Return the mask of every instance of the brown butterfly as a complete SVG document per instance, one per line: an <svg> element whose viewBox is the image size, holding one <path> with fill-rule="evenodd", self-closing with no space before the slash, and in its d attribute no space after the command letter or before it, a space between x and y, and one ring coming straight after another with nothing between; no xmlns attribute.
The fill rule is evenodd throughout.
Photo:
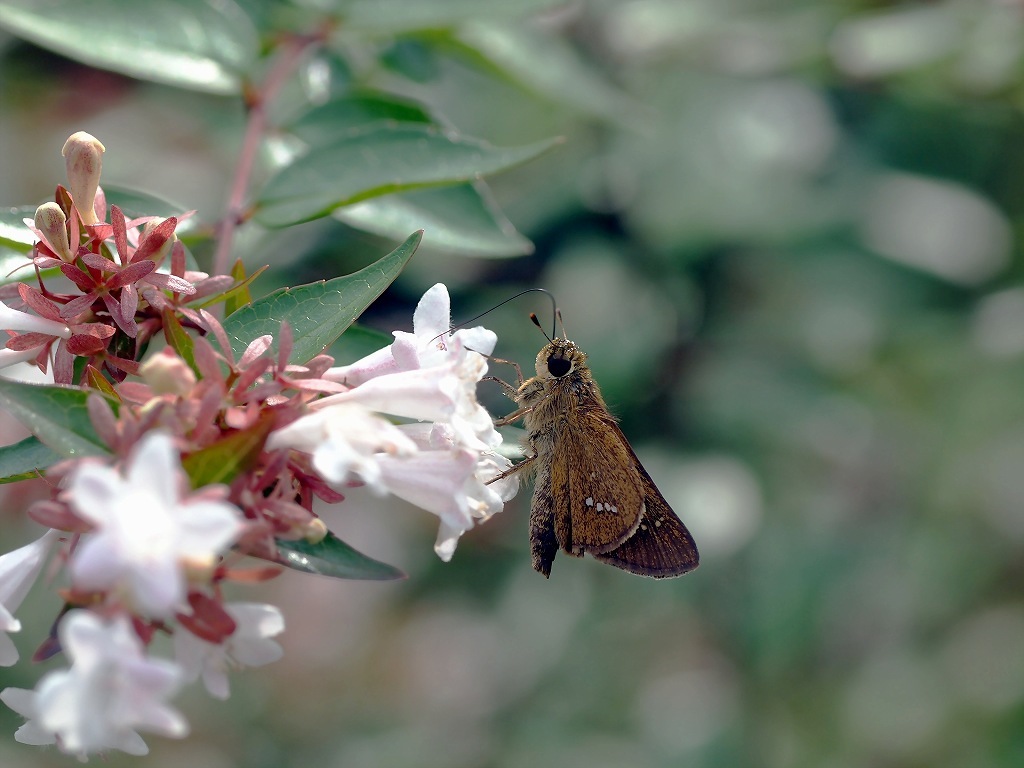
<svg viewBox="0 0 1024 768"><path fill-rule="evenodd" d="M503 382L507 393L520 407L495 423L500 426L522 419L527 433L526 443L531 455L506 472L505 476L532 467L536 474L530 519L530 537L533 568L547 576L559 548L578 558L588 552L598 560L633 573L654 578L676 577L695 569L700 561L694 540L646 472L607 407L579 346L566 338L552 338L536 357L536 375L515 387ZM531 318L539 327L535 314Z"/></svg>

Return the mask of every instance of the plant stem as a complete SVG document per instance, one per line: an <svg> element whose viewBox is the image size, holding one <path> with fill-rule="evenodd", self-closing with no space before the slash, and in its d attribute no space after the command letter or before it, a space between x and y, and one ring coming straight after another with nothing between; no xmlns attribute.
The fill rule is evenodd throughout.
<svg viewBox="0 0 1024 768"><path fill-rule="evenodd" d="M268 117L268 105L272 103L299 65L308 50L322 44L329 32L329 25L324 25L322 29L309 35L291 36L284 41L278 56L268 72L261 87L247 92L248 119L240 153L228 197L225 213L217 228L217 245L213 265L213 275L229 274L235 230L247 217L247 194L256 158L267 127Z"/></svg>

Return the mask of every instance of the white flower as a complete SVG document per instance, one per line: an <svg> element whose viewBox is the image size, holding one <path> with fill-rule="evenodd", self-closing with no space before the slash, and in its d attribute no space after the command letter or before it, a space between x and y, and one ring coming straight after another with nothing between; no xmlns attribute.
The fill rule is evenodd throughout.
<svg viewBox="0 0 1024 768"><path fill-rule="evenodd" d="M164 660L147 658L129 620L122 616L108 623L89 611L77 610L67 614L58 626L61 645L71 662L70 669L52 671L44 676L34 691L9 688L0 693L0 699L29 720L15 734L17 740L30 744L58 743L62 751L83 756L93 752L116 749L135 755L146 755L149 749L137 731L145 730L171 737L187 736L188 726L181 714L163 703L180 687L182 672L177 665Z"/></svg>
<svg viewBox="0 0 1024 768"><path fill-rule="evenodd" d="M490 414L476 400L476 386L487 372L486 356L492 352L497 340L496 334L482 327L459 330L450 335L450 300L446 287L439 283L429 289L420 300L414 313L414 333L394 331L395 343L351 365L329 370L323 378L347 384L351 390L325 398L314 404L313 408L329 408L339 403L357 403L372 411L401 417L450 424L460 445L476 450L486 450L500 445L501 437L494 428Z"/></svg>
<svg viewBox="0 0 1024 768"><path fill-rule="evenodd" d="M184 476L178 453L168 435L150 432L136 447L126 465L124 477L112 468L92 462L83 463L70 478L67 494L75 511L97 529L83 537L69 564L74 587L84 590L114 590L148 615L166 618L183 605L186 592L186 569L205 572L214 566L220 553L243 532L245 523L235 506L218 500L182 498Z"/></svg>
<svg viewBox="0 0 1024 768"><path fill-rule="evenodd" d="M41 746L54 744L56 740L55 734L43 727L39 721L39 716L36 706L37 695L35 691L27 689L9 687L0 691L0 700L15 712L26 720L15 732L15 738L18 742L34 746Z"/></svg>
<svg viewBox="0 0 1024 768"><path fill-rule="evenodd" d="M279 609L273 605L240 602L227 604L223 607L236 623L236 630L221 644L212 644L181 627L174 634L175 656L184 669L186 678L189 682L202 678L207 691L216 698L227 699L230 693L227 673L228 667L260 666L276 661L283 655L282 647L272 638L284 631L284 619Z"/></svg>
<svg viewBox="0 0 1024 768"><path fill-rule="evenodd" d="M68 338L72 335L69 327L64 323L10 308L4 304L0 303L0 327L6 330L43 333L64 338Z"/></svg>
<svg viewBox="0 0 1024 768"><path fill-rule="evenodd" d="M10 666L16 663L19 657L18 652L12 641L5 633L21 631L21 624L13 615L24 599L39 574L51 545L59 536L58 532L51 530L34 542L4 555L0 557L0 666Z"/></svg>
<svg viewBox="0 0 1024 768"><path fill-rule="evenodd" d="M45 334L38 337L39 342L36 346L22 350L8 349L0 344L0 368L5 368L34 359L39 355L41 347L51 341L50 337L69 338L72 334L68 326L60 322L11 308L0 302L0 330ZM4 338L4 344L8 339Z"/></svg>
<svg viewBox="0 0 1024 768"><path fill-rule="evenodd" d="M452 356L461 357L468 349L485 356L491 354L497 341L496 333L481 327L457 330L450 337L450 298L445 285L438 283L431 287L421 298L414 313L413 332L394 331L395 343L349 365L330 369L324 377L353 387L382 375L443 364Z"/></svg>
<svg viewBox="0 0 1024 768"><path fill-rule="evenodd" d="M511 475L490 483L513 464L507 458L491 452L473 454L474 463L469 471L460 474L444 489L447 493L438 493L436 478L431 478L429 464L420 467L424 472L413 472L391 478L394 485L391 492L437 514L441 521L434 551L446 563L453 555L459 538L478 521L482 522L503 509L504 503L516 495L519 485L518 475ZM423 455L443 455L443 449L454 450L455 442L450 430L441 425L409 424L401 428L424 449Z"/></svg>
<svg viewBox="0 0 1024 768"><path fill-rule="evenodd" d="M450 425L459 444L475 450L484 450L497 446L501 440L487 411L476 400L476 386L487 370L485 358L475 353L468 353L457 357L453 356L436 366L386 374L371 379L348 391L326 397L312 405L313 409L328 409L339 404L358 404L370 411L431 422L440 422Z"/></svg>
<svg viewBox="0 0 1024 768"><path fill-rule="evenodd" d="M269 450L288 447L312 454L314 468L327 482L337 487L344 486L349 480L358 478L368 485L376 486L379 480L380 471L375 458L380 455L412 455L418 448L401 430L382 417L375 415L358 405L339 404L306 415L272 434L266 443Z"/></svg>
<svg viewBox="0 0 1024 768"><path fill-rule="evenodd" d="M450 302L446 287L438 283L425 293L414 312L414 333L396 331L394 343L350 366L332 369L324 377L345 384L352 389L317 400L310 407L312 412L271 435L268 448L292 448L310 453L314 469L329 483L337 488L357 478L379 494L391 493L439 516L442 524L435 549L442 559L450 559L460 534L499 510L519 486L515 476L502 481L500 489L487 486L485 481L512 465L492 453L502 442L489 413L476 400L476 386L487 371L486 357L496 345L496 334L481 327L460 330L449 336ZM382 415L421 422L395 426Z"/></svg>

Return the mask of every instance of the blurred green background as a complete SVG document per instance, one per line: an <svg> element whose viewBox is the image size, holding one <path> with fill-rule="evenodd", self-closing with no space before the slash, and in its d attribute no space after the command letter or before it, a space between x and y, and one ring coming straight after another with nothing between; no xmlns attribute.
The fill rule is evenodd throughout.
<svg viewBox="0 0 1024 768"><path fill-rule="evenodd" d="M344 540L410 573L403 583L342 582L288 573L269 585L233 591L236 599L275 602L287 616L283 661L233 676L231 701L218 703L194 686L177 699L194 730L183 742L149 737L151 766L364 768L705 767L825 768L1010 767L1024 765L1024 299L1019 233L1024 222L1024 5L1008 0L948 0L930 3L672 0L500 3L342 3L424 21L340 29L344 44L310 63L280 114L329 73L340 84L371 85L416 98L458 131L507 147L560 135L566 142L541 158L489 181L494 199L535 250L511 258L473 257L427 244L364 321L383 330L410 328L415 299L435 281L449 285L458 322L529 286L551 289L633 447L701 546L702 567L682 579L659 583L562 555L547 582L530 568L526 529L530 487L497 518L465 535L451 564L431 552L437 521L425 512L357 494L323 516ZM60 146L73 130L88 130L106 144L104 178L174 199L210 223L222 212L245 118L238 99L136 80L85 65L0 32L0 205L38 203L64 178ZM350 272L391 249L396 242L326 219L281 232L242 232L237 249L250 268L272 265L256 292ZM484 320L500 334L496 354L529 367L543 340L526 315L550 316L542 296L505 305ZM13 742L18 717L2 709L0 766L67 766L73 759ZM244 4L265 39L317 16L311 5L268 2ZM15 640L27 657L59 607L52 591L39 584L19 614L27 627ZM10 494L2 510L5 551L34 536ZM0 684L32 687L44 670L24 664L0 671ZM512 407L486 383L480 394L498 414ZM139 760L113 754L104 765L135 765Z"/></svg>

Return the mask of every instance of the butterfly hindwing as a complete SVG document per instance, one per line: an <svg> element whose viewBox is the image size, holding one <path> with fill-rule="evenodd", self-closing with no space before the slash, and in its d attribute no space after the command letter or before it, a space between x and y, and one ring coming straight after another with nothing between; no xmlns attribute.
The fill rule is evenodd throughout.
<svg viewBox="0 0 1024 768"><path fill-rule="evenodd" d="M644 506L640 522L634 534L616 548L604 553L594 553L595 559L633 573L655 578L664 578L682 575L696 568L699 563L699 554L692 536L664 498L631 449L628 448L632 462L642 480L644 497Z"/></svg>

